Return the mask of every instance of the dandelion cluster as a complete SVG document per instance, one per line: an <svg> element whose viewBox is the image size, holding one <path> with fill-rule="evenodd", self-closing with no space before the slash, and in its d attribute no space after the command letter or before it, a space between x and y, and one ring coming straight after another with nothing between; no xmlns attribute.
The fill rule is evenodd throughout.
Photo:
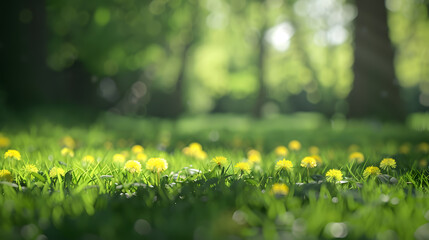
<svg viewBox="0 0 429 240"><path fill-rule="evenodd" d="M261 156L260 152L254 149L252 149L248 151L247 155L247 159L250 164L259 164L261 161Z"/></svg>
<svg viewBox="0 0 429 240"><path fill-rule="evenodd" d="M349 161L351 162L355 162L360 163L364 162L364 155L360 152L354 152L349 155Z"/></svg>
<svg viewBox="0 0 429 240"><path fill-rule="evenodd" d="M394 168L396 168L396 161L392 158L385 158L381 161L380 166L380 168L384 170Z"/></svg>
<svg viewBox="0 0 429 240"><path fill-rule="evenodd" d="M9 158L17 160L21 160L21 155L19 151L15 150L8 150L4 155L5 160L7 158Z"/></svg>
<svg viewBox="0 0 429 240"><path fill-rule="evenodd" d="M306 157L302 159L300 166L308 169L309 168L315 168L317 165L317 160L312 157Z"/></svg>
<svg viewBox="0 0 429 240"><path fill-rule="evenodd" d="M134 160L130 160L128 161L127 161L124 167L125 170L131 173L140 173L142 168L140 162Z"/></svg>
<svg viewBox="0 0 429 240"><path fill-rule="evenodd" d="M289 189L287 185L282 183L276 183L274 184L273 184L271 189L271 193L277 197L281 197L285 196L289 193Z"/></svg>
<svg viewBox="0 0 429 240"><path fill-rule="evenodd" d="M193 142L188 146L182 149L182 152L187 156L193 157L199 159L206 159L207 157L207 153L204 151L203 150L202 145L196 142Z"/></svg>
<svg viewBox="0 0 429 240"><path fill-rule="evenodd" d="M370 166L365 169L363 174L364 178L368 178L370 176L376 176L381 174L381 172L379 168L374 166Z"/></svg>
<svg viewBox="0 0 429 240"><path fill-rule="evenodd" d="M50 170L49 175L52 179L53 178L61 176L65 176L65 170L59 167L54 167Z"/></svg>
<svg viewBox="0 0 429 240"><path fill-rule="evenodd" d="M131 151L135 154L143 153L144 152L144 148L140 145L134 145L131 149Z"/></svg>
<svg viewBox="0 0 429 240"><path fill-rule="evenodd" d="M237 163L234 167L240 171L243 172L250 172L250 164L246 162L241 162Z"/></svg>
<svg viewBox="0 0 429 240"><path fill-rule="evenodd" d="M74 149L76 147L76 143L74 139L73 138L69 136L64 136L66 137L63 137L61 141L62 145L62 146L66 147L70 149Z"/></svg>
<svg viewBox="0 0 429 240"><path fill-rule="evenodd" d="M331 169L326 173L326 177L327 181L332 182L339 181L343 180L343 175L341 171L336 169Z"/></svg>
<svg viewBox="0 0 429 240"><path fill-rule="evenodd" d="M67 157L67 156L70 157L74 157L74 152L71 148L65 147L63 149L62 147L61 154L61 155Z"/></svg>
<svg viewBox="0 0 429 240"><path fill-rule="evenodd" d="M145 153L141 152L142 153L138 153L136 157L137 160L143 162L145 162L147 159L147 155Z"/></svg>
<svg viewBox="0 0 429 240"><path fill-rule="evenodd" d="M284 146L279 146L275 148L275 154L278 156L283 156L283 157L287 156L288 152L288 149Z"/></svg>
<svg viewBox="0 0 429 240"><path fill-rule="evenodd" d="M166 160L162 158L150 158L146 163L146 169L150 170L150 171L159 173L164 171L168 168L168 164Z"/></svg>
<svg viewBox="0 0 429 240"><path fill-rule="evenodd" d="M219 166L223 166L227 164L227 158L222 156L217 156L213 158L212 161L213 162Z"/></svg>
<svg viewBox="0 0 429 240"><path fill-rule="evenodd" d="M25 165L23 169L25 173L29 174L33 173L37 173L39 171L37 167L35 165L31 164L26 164L28 165Z"/></svg>
<svg viewBox="0 0 429 240"><path fill-rule="evenodd" d="M284 160L279 160L276 164L275 169L279 171L284 170L288 171L292 171L293 165L291 161L289 160L288 160L282 159Z"/></svg>
<svg viewBox="0 0 429 240"><path fill-rule="evenodd" d="M90 155L87 155L83 157L82 162L85 164L89 164L89 165L94 163L95 162L95 158L94 157Z"/></svg>
<svg viewBox="0 0 429 240"><path fill-rule="evenodd" d="M5 169L1 169L3 170L0 170L0 181L4 181L11 182L13 181L13 179L12 175L10 171Z"/></svg>
<svg viewBox="0 0 429 240"><path fill-rule="evenodd" d="M125 156L123 154L117 153L119 154L115 154L113 157L113 161L114 163L118 163L120 164L125 162Z"/></svg>
<svg viewBox="0 0 429 240"><path fill-rule="evenodd" d="M295 151L299 151L301 148L301 143L297 140L293 140L289 142L288 146L290 150Z"/></svg>

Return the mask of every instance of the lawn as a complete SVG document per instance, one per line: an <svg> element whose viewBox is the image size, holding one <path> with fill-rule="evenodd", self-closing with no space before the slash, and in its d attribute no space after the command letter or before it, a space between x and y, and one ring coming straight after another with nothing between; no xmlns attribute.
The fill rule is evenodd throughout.
<svg viewBox="0 0 429 240"><path fill-rule="evenodd" d="M415 118L410 118L407 125L387 124L368 121L349 121L339 118L329 121L318 115L307 113L261 120L229 115L186 117L175 121L156 119L138 119L105 114L89 125L78 120L33 118L24 122L11 122L0 127L0 206L0 239L250 239L331 239L335 238L360 239L428 239L429 233L429 134Z"/></svg>

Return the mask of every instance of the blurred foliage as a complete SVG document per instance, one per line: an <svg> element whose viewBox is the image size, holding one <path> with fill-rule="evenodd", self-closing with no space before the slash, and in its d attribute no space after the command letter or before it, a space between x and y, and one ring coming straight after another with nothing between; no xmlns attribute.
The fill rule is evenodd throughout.
<svg viewBox="0 0 429 240"><path fill-rule="evenodd" d="M351 2L343 0L276 0L262 1L250 0L224 1L206 0L178 1L158 0L147 1L125 0L97 1L47 1L47 21L50 29L48 64L51 69L62 71L70 67L77 61L82 62L92 76L93 83L99 88L98 93L108 102L117 104L118 111L125 111L119 105L136 104L136 109L143 107L151 101L162 102L162 92L167 95L175 90L179 73L183 67L185 74L183 93L186 110L191 113L201 113L213 111L239 111L233 104L243 102L252 104L259 86L257 79L257 57L258 37L263 35L269 50L265 53L266 65L266 82L268 93L267 113L317 109L328 114L345 112L344 101L350 90L353 77L351 69L353 61L352 22L358 12ZM403 93L408 103L417 107L408 107L413 111L429 105L428 84L427 40L429 36L427 10L423 1L389 0L385 3L389 11L389 20L391 35L397 49L397 73L401 86L408 88L418 86L420 90ZM133 87L137 82L143 90L137 92ZM187 58L182 56L187 51Z"/></svg>

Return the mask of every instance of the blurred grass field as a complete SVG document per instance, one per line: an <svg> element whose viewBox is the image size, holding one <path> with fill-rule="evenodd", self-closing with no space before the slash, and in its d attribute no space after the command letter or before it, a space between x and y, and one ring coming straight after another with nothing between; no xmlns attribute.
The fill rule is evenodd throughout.
<svg viewBox="0 0 429 240"><path fill-rule="evenodd" d="M216 115L182 118L177 120L141 119L105 114L89 125L82 122L82 118L65 114L49 118L42 114L12 121L0 127L0 168L11 173L10 179L2 171L0 189L0 239L132 239L136 238L159 239L327 239L339 238L368 239L427 239L429 235L429 151L428 116L424 114L411 116L406 125L386 124L374 121L347 121L339 115L329 120L317 114L299 113L288 116L276 116L262 121L235 115ZM158 172L145 169L150 158L164 158L169 167ZM321 157L316 167L307 168L299 166L303 158L315 155ZM339 169L343 175L341 181L329 181L325 174L331 169ZM292 161L293 168L289 171L278 169L277 162L283 159ZM380 167L380 174L364 178L364 171L369 166ZM384 158L394 158L396 167L382 169L379 165ZM131 172L127 160L136 160L141 166L141 171ZM349 156L354 152L363 153L363 161L352 161ZM18 150L21 160L5 155L9 149ZM218 166L212 159L223 155L227 162ZM251 157L250 150L259 154L259 162ZM286 146L287 154L275 150L279 146ZM53 167L63 169L65 174L53 173ZM249 164L249 169L240 169L237 163ZM38 170L32 173L26 166L33 164ZM286 185L287 190L273 187L278 183ZM122 161L114 159L117 153L125 157ZM289 143L297 139L301 147ZM144 149L132 148L140 144Z"/></svg>

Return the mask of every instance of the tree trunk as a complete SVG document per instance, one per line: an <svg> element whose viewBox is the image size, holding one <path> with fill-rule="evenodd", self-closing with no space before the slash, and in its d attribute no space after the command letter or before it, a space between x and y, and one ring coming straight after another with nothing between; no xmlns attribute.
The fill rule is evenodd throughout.
<svg viewBox="0 0 429 240"><path fill-rule="evenodd" d="M400 94L400 90L395 73L394 64L394 49L390 40L387 22L387 12L384 1L355 0L359 16L355 19L354 54L354 63L353 67L354 75L354 79L353 88L348 98L349 106L349 117L358 118L368 117L386 120L397 120L402 121L404 118L404 112L401 103Z"/></svg>
<svg viewBox="0 0 429 240"><path fill-rule="evenodd" d="M265 38L265 33L266 27L264 26L260 32L260 35L258 41L258 56L257 60L258 78L259 87L258 94L255 104L253 112L253 116L257 118L261 118L262 116L262 110L263 106L266 101L267 93L265 82L265 64L266 46L264 36Z"/></svg>

